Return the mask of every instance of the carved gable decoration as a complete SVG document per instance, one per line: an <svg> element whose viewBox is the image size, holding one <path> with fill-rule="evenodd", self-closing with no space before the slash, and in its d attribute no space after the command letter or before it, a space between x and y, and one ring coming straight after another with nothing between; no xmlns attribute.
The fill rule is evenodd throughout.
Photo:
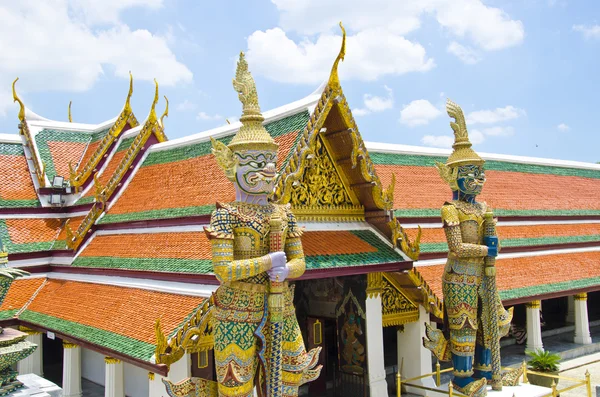
<svg viewBox="0 0 600 397"><path fill-rule="evenodd" d="M418 321L419 317L419 313L418 306L407 297L393 278L384 274L382 279L383 283L382 294L382 309L383 325L384 327L401 325L413 322Z"/></svg>
<svg viewBox="0 0 600 397"><path fill-rule="evenodd" d="M319 136L316 141L314 152L299 181L292 185L290 200L294 213L299 219L308 220L327 220L343 218L345 220L364 220L364 210L362 206L354 204L349 192L338 172L325 146Z"/></svg>

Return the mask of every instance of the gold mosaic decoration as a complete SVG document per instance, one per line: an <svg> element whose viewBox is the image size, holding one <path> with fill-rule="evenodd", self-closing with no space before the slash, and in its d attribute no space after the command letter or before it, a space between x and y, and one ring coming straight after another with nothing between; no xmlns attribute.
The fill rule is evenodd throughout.
<svg viewBox="0 0 600 397"><path fill-rule="evenodd" d="M128 123L131 128L135 127L139 124L133 113L130 105L130 101L133 91L133 79L130 72L130 77L129 90L124 107L117 119L104 138L100 142L86 164L81 164L76 168L69 162L70 176L70 183L72 187L79 188L85 183L95 170L97 165L104 157L107 151L119 136ZM70 117L70 106L69 108L69 119Z"/></svg>
<svg viewBox="0 0 600 397"><path fill-rule="evenodd" d="M398 326L417 321L419 317L418 305L410 300L402 291L401 287L394 278L386 274L383 274L382 281L382 319L384 327L393 326Z"/></svg>
<svg viewBox="0 0 600 397"><path fill-rule="evenodd" d="M416 261L419 257L420 251L420 241L422 233L421 227L419 225L417 237L414 242L411 242L409 237L396 218L394 217L388 224L392 232L392 236L391 238L394 248L398 248L398 242L400 242L400 247L401 251L405 253L409 258Z"/></svg>
<svg viewBox="0 0 600 397"><path fill-rule="evenodd" d="M16 78L12 85L13 96L14 102L18 102L20 107L18 117L20 121L19 128L20 133L25 139L25 145L29 151L34 164L35 174L40 187L46 187L45 170L46 166L44 162L40 160L35 151L35 147L31 133L29 130L25 117L25 106L17 94L15 86L19 78Z"/></svg>
<svg viewBox="0 0 600 397"><path fill-rule="evenodd" d="M292 186L290 202L298 219L307 220L325 220L339 216L349 220L364 220L364 207L354 204L331 159L319 137L316 142L315 155L309 159L310 165L306 167L301 181Z"/></svg>

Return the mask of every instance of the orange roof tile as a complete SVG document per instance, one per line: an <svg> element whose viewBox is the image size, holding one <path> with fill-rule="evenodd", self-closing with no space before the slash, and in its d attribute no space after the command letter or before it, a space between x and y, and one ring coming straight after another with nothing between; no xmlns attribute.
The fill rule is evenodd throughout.
<svg viewBox="0 0 600 397"><path fill-rule="evenodd" d="M0 185L0 199L7 200L30 200L37 199L37 194L35 190L30 172L24 155L2 155L0 157L0 178L3 182Z"/></svg>
<svg viewBox="0 0 600 397"><path fill-rule="evenodd" d="M591 286L600 285L600 250L591 252L581 252L500 259L496 261L497 273L497 287L503 299L513 299L522 297L533 296L551 292L568 291ZM437 296L442 299L442 277L445 265L435 265L433 266L421 266L415 267Z"/></svg>
<svg viewBox="0 0 600 397"><path fill-rule="evenodd" d="M33 243L42 242L54 241L62 224L62 219L50 219L28 218L26 219L7 219L5 220L10 239L13 244Z"/></svg>
<svg viewBox="0 0 600 397"><path fill-rule="evenodd" d="M106 186L106 185L113 175L115 171L119 165L121 161L125 156L127 152L126 150L122 150L115 153L111 160L107 163L105 168L101 171L97 178L99 182L102 186ZM85 197L90 197L95 195L95 190L93 184L92 186L85 195Z"/></svg>
<svg viewBox="0 0 600 397"><path fill-rule="evenodd" d="M304 251L306 256L329 255L359 254L364 253L377 252L378 249L349 231L308 231L302 237L302 242Z"/></svg>
<svg viewBox="0 0 600 397"><path fill-rule="evenodd" d="M11 285L4 300L0 306L0 311L11 310L19 310L25 305L46 279L41 277L35 278L23 278L14 280Z"/></svg>
<svg viewBox="0 0 600 397"><path fill-rule="evenodd" d="M87 145L85 142L49 141L47 142L53 161L54 167L56 171L56 175L59 175L68 178L70 174L69 163L70 161L74 167L78 163Z"/></svg>
<svg viewBox="0 0 600 397"><path fill-rule="evenodd" d="M156 339L154 325L158 317L161 317L161 323L164 331L168 334L181 324L186 317L203 302L205 298L199 297L173 294L140 289L73 281L49 279L47 283L28 307L27 310L47 315L64 320L108 331L147 343L154 344Z"/></svg>

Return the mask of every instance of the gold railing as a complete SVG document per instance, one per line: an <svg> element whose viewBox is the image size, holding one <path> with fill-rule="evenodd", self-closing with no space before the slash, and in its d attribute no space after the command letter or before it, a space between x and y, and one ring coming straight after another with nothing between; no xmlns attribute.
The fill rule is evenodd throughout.
<svg viewBox="0 0 600 397"><path fill-rule="evenodd" d="M405 380L402 380L400 370L396 374L396 393L397 397L401 397L401 392L402 386L406 386L418 389L437 392L437 393L447 395L451 397L456 396L467 396L453 390L452 381L448 384L448 391L438 389L441 385L441 374L453 371L453 367L441 371L439 361L436 365L436 371L432 373L427 374ZM522 383L528 383L528 374L533 374L548 378L552 378L551 391L547 394L539 397L557 397L561 393L582 387L586 387L586 397L592 397L592 390L590 372L586 371L584 380L560 375L554 375L546 373L537 372L529 370L525 362L522 363L523 379ZM437 389L412 383L412 382L432 376L435 376ZM563 380L573 382L575 384L559 389L554 379ZM502 368L509 370L514 370L514 368Z"/></svg>

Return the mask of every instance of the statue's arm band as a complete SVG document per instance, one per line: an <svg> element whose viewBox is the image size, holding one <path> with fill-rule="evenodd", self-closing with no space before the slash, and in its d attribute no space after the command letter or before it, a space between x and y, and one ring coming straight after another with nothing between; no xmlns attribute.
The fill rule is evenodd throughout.
<svg viewBox="0 0 600 397"><path fill-rule="evenodd" d="M271 259L269 255L254 258L238 260L233 260L233 240L227 239L211 239L213 259L213 270L216 276L221 283L242 280L257 275L270 269L271 267Z"/></svg>
<svg viewBox="0 0 600 397"><path fill-rule="evenodd" d="M292 279L297 278L303 275L305 271L306 267L304 255L301 240L299 237L287 237L285 245L285 251L288 262L287 265L289 270L289 274L288 278Z"/></svg>
<svg viewBox="0 0 600 397"><path fill-rule="evenodd" d="M444 228L450 252L452 252L455 256L460 258L469 257L485 257L488 253L488 248L484 245L464 243L462 241L460 226L449 226Z"/></svg>

